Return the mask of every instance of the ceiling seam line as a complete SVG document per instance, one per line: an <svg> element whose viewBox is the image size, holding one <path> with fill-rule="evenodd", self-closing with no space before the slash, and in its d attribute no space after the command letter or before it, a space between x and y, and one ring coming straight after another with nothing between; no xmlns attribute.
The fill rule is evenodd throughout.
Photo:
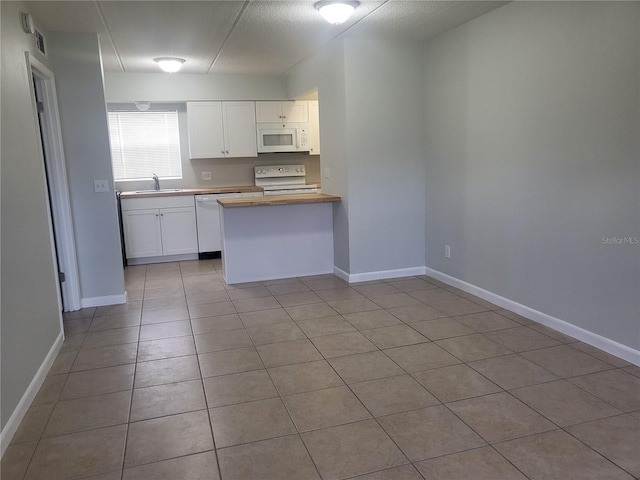
<svg viewBox="0 0 640 480"><path fill-rule="evenodd" d="M311 53L303 59L291 66L285 71L280 75L286 76L299 65L319 52L326 47L335 40L339 38L345 34L380 8L390 1L388 0L384 0L381 4L376 7L367 14L355 22L347 28L339 33L328 42L327 42Z"/></svg>
<svg viewBox="0 0 640 480"><path fill-rule="evenodd" d="M123 63L119 52L115 44L112 33L105 16L103 11L98 1L94 1L99 15L105 29L107 31L107 35L115 53L117 61L121 68L123 73L127 73Z"/></svg>
<svg viewBox="0 0 640 480"><path fill-rule="evenodd" d="M245 1L232 25L220 46L220 47L214 58L211 63L207 71L207 74L210 74L216 62L220 56L223 49L227 41L239 22L250 2L250 0L245 0Z"/></svg>

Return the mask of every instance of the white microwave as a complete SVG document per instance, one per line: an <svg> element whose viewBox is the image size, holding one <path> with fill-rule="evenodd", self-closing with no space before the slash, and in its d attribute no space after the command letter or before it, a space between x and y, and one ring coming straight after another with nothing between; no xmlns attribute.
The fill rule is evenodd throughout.
<svg viewBox="0 0 640 480"><path fill-rule="evenodd" d="M290 123L286 124L278 123L259 123L257 126L257 135L258 153L287 152L309 152L308 127L308 123Z"/></svg>

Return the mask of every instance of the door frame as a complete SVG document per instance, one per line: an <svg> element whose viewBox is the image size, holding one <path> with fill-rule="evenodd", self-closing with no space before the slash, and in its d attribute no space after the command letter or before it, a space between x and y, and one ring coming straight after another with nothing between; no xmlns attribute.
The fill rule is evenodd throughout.
<svg viewBox="0 0 640 480"><path fill-rule="evenodd" d="M38 133L42 138L42 163L43 179L50 194L47 198L51 242L52 252L55 256L57 246L58 263L65 275L65 281L56 283L64 304L65 311L73 311L81 308L81 296L71 206L57 100L54 73L28 52L25 52L28 77L31 93L34 118L38 120L38 108L36 104L35 88L33 82L34 77L41 88L43 108L42 136ZM54 257L54 263L57 278L58 268ZM55 242L52 227L55 221ZM45 174L45 161L47 170ZM47 173L49 180L47 185Z"/></svg>

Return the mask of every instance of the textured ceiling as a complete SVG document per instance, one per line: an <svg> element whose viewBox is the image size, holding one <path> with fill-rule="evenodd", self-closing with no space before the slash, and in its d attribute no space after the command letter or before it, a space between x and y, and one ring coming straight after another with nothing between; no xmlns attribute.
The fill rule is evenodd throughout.
<svg viewBox="0 0 640 480"><path fill-rule="evenodd" d="M400 40L423 41L492 10L507 2L483 1L363 0L350 20L339 26L327 24L314 9L314 0L205 0L201 1L49 1L25 2L44 32L95 32L99 37L105 70L124 72L160 72L153 59L162 56L175 56L187 59L181 73L231 73L282 74L339 36L363 38L387 38Z"/></svg>

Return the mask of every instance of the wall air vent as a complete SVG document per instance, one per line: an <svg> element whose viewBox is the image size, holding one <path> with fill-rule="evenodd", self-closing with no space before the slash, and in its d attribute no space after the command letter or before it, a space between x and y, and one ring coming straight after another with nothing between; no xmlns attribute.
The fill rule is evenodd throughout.
<svg viewBox="0 0 640 480"><path fill-rule="evenodd" d="M38 30L36 29L34 34L35 40L36 48L39 52L45 56L47 56L46 46L45 39L44 35Z"/></svg>

